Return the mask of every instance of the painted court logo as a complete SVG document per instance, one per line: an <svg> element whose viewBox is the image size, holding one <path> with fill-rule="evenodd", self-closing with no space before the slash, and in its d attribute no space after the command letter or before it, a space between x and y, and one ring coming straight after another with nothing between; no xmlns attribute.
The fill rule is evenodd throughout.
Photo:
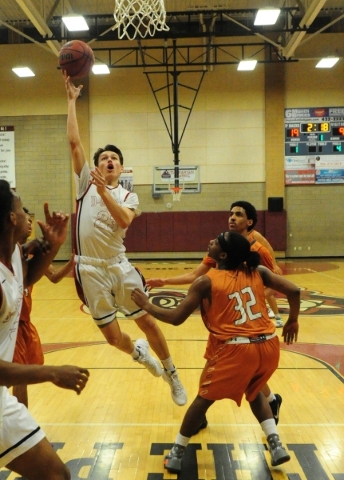
<svg viewBox="0 0 344 480"><path fill-rule="evenodd" d="M203 444L196 442L191 442L188 447L184 456L182 472L178 476L178 480L201 480L203 476L199 477L198 452L204 449L212 453L213 461L213 467L216 473L216 479L235 480L242 478L241 474L243 470L249 474L249 478L256 480L272 480L272 475L268 463L268 456L266 444L249 443L236 445L231 443L211 443ZM86 480L112 480L111 469L118 450L130 450L131 446L124 443L98 443L94 444L95 456L71 459L65 462L70 471L72 480L77 480L82 478ZM320 480L343 479L343 473L327 474L318 459L316 444L286 444L287 448L293 455L297 463L303 474L302 478L309 480ZM162 466L164 455L174 445L171 443L151 443L147 450L147 456L160 456ZM280 469L274 471L278 474L278 478L286 478L296 480L301 480L301 476L295 472L291 462L282 466L286 473L286 477ZM143 478L150 480L162 480L166 478L163 473L154 472L148 473ZM52 444L55 451L63 450L65 443L61 442ZM4 471L0 473L0 480L6 480L12 472ZM127 476L124 480L132 480Z"/></svg>
<svg viewBox="0 0 344 480"><path fill-rule="evenodd" d="M301 306L300 311L301 315L314 315L318 316L331 315L344 315L344 298L325 295L320 292L302 289L301 294ZM159 289L161 290L156 289L150 293L150 301L155 305L160 307L169 309L174 308L184 299L187 293L187 289ZM289 309L286 298L283 298L278 296L276 297L279 310L283 314L287 314ZM199 309L194 312L199 314Z"/></svg>

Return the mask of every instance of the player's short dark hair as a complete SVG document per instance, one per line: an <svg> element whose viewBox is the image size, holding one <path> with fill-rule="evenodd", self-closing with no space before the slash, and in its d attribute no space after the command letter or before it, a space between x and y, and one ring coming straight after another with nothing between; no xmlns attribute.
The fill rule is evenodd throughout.
<svg viewBox="0 0 344 480"><path fill-rule="evenodd" d="M249 241L242 235L236 232L226 232L221 234L217 237L220 247L223 252L227 253L228 257L224 262L229 270L234 270L240 267L245 262L249 269L255 269L260 263L260 257L258 252L251 251L251 247Z"/></svg>
<svg viewBox="0 0 344 480"><path fill-rule="evenodd" d="M123 157L122 153L119 148L114 145L108 144L103 148L99 148L95 153L93 158L95 167L96 166L98 166L99 158L100 154L104 152L105 151L111 151L117 154L118 154L120 161L121 165L123 165Z"/></svg>
<svg viewBox="0 0 344 480"><path fill-rule="evenodd" d="M258 217L257 212L254 206L250 203L246 201L237 201L231 204L230 210L234 207L240 207L244 209L246 213L246 215L249 220L253 220L253 222L251 226L249 226L247 230L250 231L254 228L258 220Z"/></svg>
<svg viewBox="0 0 344 480"><path fill-rule="evenodd" d="M8 218L10 213L14 208L14 196L9 183L5 180L1 179L0 182L0 232L3 232L5 227L5 223Z"/></svg>

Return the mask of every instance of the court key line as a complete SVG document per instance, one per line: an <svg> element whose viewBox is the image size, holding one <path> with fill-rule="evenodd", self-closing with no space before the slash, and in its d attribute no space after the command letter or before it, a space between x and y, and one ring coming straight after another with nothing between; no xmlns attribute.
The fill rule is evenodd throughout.
<svg viewBox="0 0 344 480"><path fill-rule="evenodd" d="M74 427L78 426L83 427L97 427L101 426L118 427L131 427L135 428L140 427L163 427L180 427L181 423L105 423L107 422L99 423L39 423L40 426L67 426ZM323 428L344 427L344 423L307 423L303 424L291 423L284 424L279 422L278 427L319 427ZM220 423L222 424L215 423L211 423L211 427L259 427L257 423L252 424L250 423L239 423L232 424Z"/></svg>

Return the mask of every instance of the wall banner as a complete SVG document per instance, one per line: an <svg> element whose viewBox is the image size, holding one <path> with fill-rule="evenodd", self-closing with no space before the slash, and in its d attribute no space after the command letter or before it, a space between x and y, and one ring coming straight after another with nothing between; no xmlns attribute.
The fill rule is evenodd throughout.
<svg viewBox="0 0 344 480"><path fill-rule="evenodd" d="M11 188L16 188L15 171L15 157L14 134L14 126L0 126L0 179L7 180L10 184Z"/></svg>

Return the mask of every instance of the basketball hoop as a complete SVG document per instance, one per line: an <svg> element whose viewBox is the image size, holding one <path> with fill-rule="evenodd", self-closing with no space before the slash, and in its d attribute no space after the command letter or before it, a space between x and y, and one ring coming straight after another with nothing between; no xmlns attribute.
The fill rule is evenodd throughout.
<svg viewBox="0 0 344 480"><path fill-rule="evenodd" d="M113 30L118 29L118 38L122 39L125 35L129 40L133 40L138 34L144 39L148 34L153 37L156 31L168 31L169 27L165 24L166 18L166 13L163 0L115 0L115 5L114 18L116 23L112 29Z"/></svg>
<svg viewBox="0 0 344 480"><path fill-rule="evenodd" d="M172 194L173 200L174 201L180 201L181 196L183 188L184 187L178 187L174 186L169 188Z"/></svg>

